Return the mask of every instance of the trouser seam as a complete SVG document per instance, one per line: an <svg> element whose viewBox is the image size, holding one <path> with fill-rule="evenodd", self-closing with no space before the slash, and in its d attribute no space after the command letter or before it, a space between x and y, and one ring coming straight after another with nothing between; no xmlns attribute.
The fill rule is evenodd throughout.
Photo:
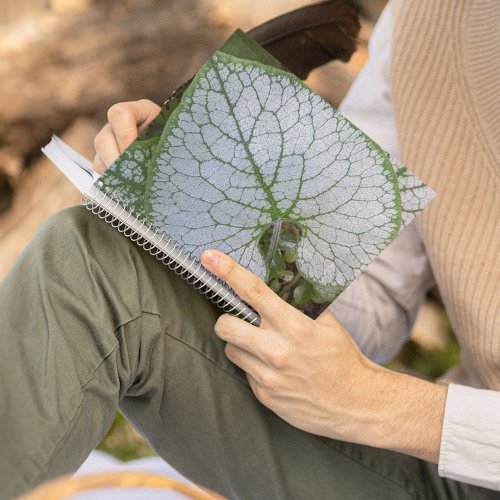
<svg viewBox="0 0 500 500"><path fill-rule="evenodd" d="M39 478L45 473L54 454L59 450L62 443L64 439L67 435L73 424L76 418L83 403L83 397L77 406L73 415L69 423L64 432L59 439L56 444L54 448L47 458L44 466L40 469L39 473L33 480L29 485L30 489L34 483L36 483Z"/></svg>
<svg viewBox="0 0 500 500"><path fill-rule="evenodd" d="M93 378L93 377L96 372L107 359L118 349L119 349L119 345L118 341L115 336L116 343L113 347L101 360L96 367L92 370L87 379L80 387L80 389L84 389L90 382ZM160 316L156 313L152 313L147 311L141 311L141 313L133 317L123 321L113 328L113 334L116 334L117 330L122 327L135 321L141 318L143 314L150 314Z"/></svg>
<svg viewBox="0 0 500 500"><path fill-rule="evenodd" d="M358 464L364 468L372 472L390 482L402 489L409 497L416 500L420 497L417 493L412 495L405 486L396 480L388 476L373 468L340 449L336 448L323 439L320 439L321 442L330 448L334 449L352 461Z"/></svg>
<svg viewBox="0 0 500 500"><path fill-rule="evenodd" d="M47 458L44 466L40 470L38 474L34 478L28 485L31 488L34 483L45 473L49 465L52 458L57 452L60 448L64 440L71 428L76 418L83 403L83 396L79 403L76 407L74 413L65 430L57 442L54 448ZM82 391L85 387L92 379L94 375L104 362L110 356L119 348L117 344L101 361L97 367L93 371L89 378L80 388Z"/></svg>
<svg viewBox="0 0 500 500"><path fill-rule="evenodd" d="M142 310L141 314L127 321L123 322L116 327L114 331L116 332L118 329L135 321L140 318L141 318L145 315L155 316L161 319L161 314L155 312L147 311ZM153 354L153 349L150 349L148 356L147 361L144 368L144 373L149 373L150 368L151 364L151 358ZM120 404L122 400L126 395L127 391L133 387L134 383L133 381L132 384L127 386L126 390L123 395L123 398L120 393ZM142 330L141 335L142 337ZM161 329L158 330L161 331ZM119 349L119 343L118 346ZM121 387L120 390L121 392Z"/></svg>
<svg viewBox="0 0 500 500"><path fill-rule="evenodd" d="M49 455L44 466L40 470L38 474L28 485L31 488L34 483L45 473L50 463L51 459L59 449L72 426L76 418L83 403L83 396L77 407L76 405L75 411L64 432L57 442L53 450ZM89 376L85 382L80 386L80 390L83 390L92 380L95 374L109 357L119 349L118 341L116 344L107 355L105 355ZM113 331L115 333L120 328L139 319L145 314L149 314L162 317L158 313L147 311L141 311L141 313L134 317L122 322L115 327Z"/></svg>
<svg viewBox="0 0 500 500"><path fill-rule="evenodd" d="M165 329L165 334L174 340L180 343L191 350L192 350L199 354L205 359L222 371L230 376L245 386L249 388L249 383L244 379L235 374L221 366L221 365L202 351L173 335L166 330Z"/></svg>
<svg viewBox="0 0 500 500"><path fill-rule="evenodd" d="M114 334L120 328L139 319L145 314L147 314L160 317L161 319L161 314L157 312L149 311L145 310L141 310L141 312L131 318L128 319L121 322L114 327Z"/></svg>
<svg viewBox="0 0 500 500"><path fill-rule="evenodd" d="M93 369L85 382L81 385L81 389L83 389L89 384L97 370L101 367L102 363L106 361L119 347L119 343L115 336L116 343L110 351L102 359L97 366ZM115 335L119 328L134 322L141 318L144 314L148 314L161 317L161 315L155 312L145 311L141 311L141 313L133 317L121 322L116 326L114 327L113 332Z"/></svg>

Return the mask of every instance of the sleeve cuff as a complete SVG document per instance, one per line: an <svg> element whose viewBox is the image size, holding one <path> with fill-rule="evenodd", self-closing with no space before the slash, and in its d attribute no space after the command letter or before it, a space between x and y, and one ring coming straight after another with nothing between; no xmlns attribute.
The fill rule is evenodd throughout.
<svg viewBox="0 0 500 500"><path fill-rule="evenodd" d="M460 385L450 384L447 397L441 442L439 464L439 475L448 478L482 487L500 491L500 392L476 389Z"/></svg>

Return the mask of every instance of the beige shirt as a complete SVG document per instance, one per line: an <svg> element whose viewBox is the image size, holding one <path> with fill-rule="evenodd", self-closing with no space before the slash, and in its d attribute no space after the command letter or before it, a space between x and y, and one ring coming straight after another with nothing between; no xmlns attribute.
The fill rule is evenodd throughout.
<svg viewBox="0 0 500 500"><path fill-rule="evenodd" d="M418 310L428 290L434 283L433 272L416 223L412 222L395 240L341 295L329 308L338 317L368 357L380 363L390 360L396 355L404 342L408 339ZM440 475L492 489L500 490L500 392L477 389L453 383L449 387L444 420L439 466ZM392 38L392 12L389 4L376 27L371 40L369 61L351 88L340 108L341 112L395 157L401 157L392 98L391 78ZM446 378L446 382L461 382L468 381L460 367Z"/></svg>

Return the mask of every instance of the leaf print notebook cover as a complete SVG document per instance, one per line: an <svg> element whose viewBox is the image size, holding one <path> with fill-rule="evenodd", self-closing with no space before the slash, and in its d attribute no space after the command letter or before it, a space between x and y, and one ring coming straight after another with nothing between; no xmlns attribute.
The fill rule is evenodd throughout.
<svg viewBox="0 0 500 500"><path fill-rule="evenodd" d="M227 285L208 273L198 261L204 249L215 248L227 253L260 277L282 298L311 317L316 318L396 236L435 195L432 191L290 72L255 42L238 30L164 106L156 118L84 195L84 203L178 272L220 306L255 323L259 320L255 312L240 300Z"/></svg>

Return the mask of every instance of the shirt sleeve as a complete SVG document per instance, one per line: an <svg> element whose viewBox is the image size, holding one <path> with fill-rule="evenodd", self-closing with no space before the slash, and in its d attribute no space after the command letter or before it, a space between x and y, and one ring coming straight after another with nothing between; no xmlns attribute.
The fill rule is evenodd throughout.
<svg viewBox="0 0 500 500"><path fill-rule="evenodd" d="M398 236L335 301L329 308L349 332L366 356L379 363L388 361L398 353L402 345L409 338L416 315L426 293L433 283L433 278L429 263L415 223L411 223ZM392 99L390 76L392 25L390 3L381 15L370 40L368 61L354 82L339 109L352 122L376 141L384 149L398 159L400 155Z"/></svg>
<svg viewBox="0 0 500 500"><path fill-rule="evenodd" d="M500 491L500 392L477 389L460 385L450 384L448 390L440 449L439 474L449 478L487 488Z"/></svg>
<svg viewBox="0 0 500 500"><path fill-rule="evenodd" d="M329 308L339 319L357 342L366 355L377 362L383 362L395 355L410 333L417 312L425 293L433 283L432 272L415 224L411 223L367 268L338 298ZM482 487L500 491L500 392L472 388L461 385L450 384L447 396L440 449L439 472L441 476ZM389 2L374 30L370 43L370 56L366 65L352 86L340 108L342 113L398 159L400 154L393 108L390 77L392 25L391 6Z"/></svg>
<svg viewBox="0 0 500 500"><path fill-rule="evenodd" d="M414 222L411 222L400 234L328 308L339 320L356 342L367 357L378 363L387 362L397 354L405 341L409 338L417 313L427 291L433 285L433 277L427 257Z"/></svg>

